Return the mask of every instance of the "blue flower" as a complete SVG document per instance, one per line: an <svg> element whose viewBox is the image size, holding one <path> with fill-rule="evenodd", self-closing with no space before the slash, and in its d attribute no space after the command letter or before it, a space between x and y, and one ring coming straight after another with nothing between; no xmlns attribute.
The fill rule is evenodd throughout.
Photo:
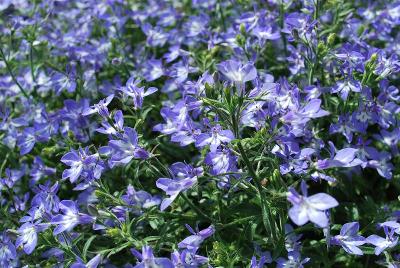
<svg viewBox="0 0 400 268"><path fill-rule="evenodd" d="M167 258L158 258L154 256L152 248L149 246L143 246L142 251L140 254L137 250L133 249L131 251L133 255L137 257L140 261L137 265L134 266L134 268L147 268L151 267L158 268L173 268L175 267L171 261Z"/></svg>
<svg viewBox="0 0 400 268"><path fill-rule="evenodd" d="M65 231L70 231L79 224L87 224L93 222L95 218L86 214L79 212L78 208L75 202L70 200L64 200L60 202L59 207L63 214L58 214L51 218L51 224L57 225L53 232L54 235L57 235Z"/></svg>
<svg viewBox="0 0 400 268"><path fill-rule="evenodd" d="M202 175L203 171L202 167L196 168L192 166L179 162L171 165L171 171L174 179L166 178L159 178L156 183L156 186L166 192L169 197L164 199L161 204L161 210L164 210L176 199L180 192L185 191L193 186L197 182L197 178Z"/></svg>
<svg viewBox="0 0 400 268"><path fill-rule="evenodd" d="M303 225L309 221L313 222L318 226L322 228L327 227L329 223L329 219L326 213L326 210L338 206L338 202L334 198L327 194L323 193L319 193L308 197L307 194L307 187L306 183L302 180L301 188L303 195L298 194L294 188L290 188L288 193L287 198L293 205L293 207L289 209L289 217L295 224L299 225Z"/></svg>
<svg viewBox="0 0 400 268"><path fill-rule="evenodd" d="M350 222L352 223L347 223L342 226L341 230L339 235L334 236L331 240L331 244L336 245L341 245L344 250L350 254L360 255L364 255L362 251L358 246L362 245L366 243L365 238L362 236L358 235L359 227L359 223L357 222Z"/></svg>

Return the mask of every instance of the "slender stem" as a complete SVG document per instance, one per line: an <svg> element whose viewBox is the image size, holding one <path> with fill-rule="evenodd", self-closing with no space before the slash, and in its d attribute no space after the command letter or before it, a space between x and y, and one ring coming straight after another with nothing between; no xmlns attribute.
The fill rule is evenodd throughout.
<svg viewBox="0 0 400 268"><path fill-rule="evenodd" d="M277 235L276 234L275 229L272 225L271 220L271 214L269 209L267 205L266 197L261 185L261 182L254 169L242 145L240 140L238 143L238 147L239 151L248 170L250 175L254 180L260 197L263 219L263 223L265 228L267 232L271 232L273 239L274 237L273 241L274 245L277 239Z"/></svg>
<svg viewBox="0 0 400 268"><path fill-rule="evenodd" d="M191 201L186 195L182 193L181 196L187 203L197 214L205 219L206 219L213 223L215 221L212 218L207 215L201 210L191 202Z"/></svg>
<svg viewBox="0 0 400 268"><path fill-rule="evenodd" d="M250 221L253 220L257 219L260 216L249 216L247 217L241 218L226 224L216 225L218 226L216 226L218 230L221 230L244 222L245 223Z"/></svg>
<svg viewBox="0 0 400 268"><path fill-rule="evenodd" d="M31 42L30 45L30 51L29 55L30 59L30 66L32 78L33 82L36 82L35 71L34 72L33 56L33 46Z"/></svg>
<svg viewBox="0 0 400 268"><path fill-rule="evenodd" d="M4 53L1 47L0 48L0 54L2 58L5 63L7 69L14 82L18 87L24 96L28 99L29 99L29 95L27 93L20 84L16 78L7 59L6 58Z"/></svg>

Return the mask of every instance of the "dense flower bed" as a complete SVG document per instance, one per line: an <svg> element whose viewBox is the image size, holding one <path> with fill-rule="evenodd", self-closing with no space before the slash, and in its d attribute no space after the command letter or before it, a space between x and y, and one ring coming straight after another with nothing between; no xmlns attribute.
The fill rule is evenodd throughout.
<svg viewBox="0 0 400 268"><path fill-rule="evenodd" d="M399 267L400 195L400 95L398 90L400 65L400 1L291 0L144 0L1 0L0 7L0 267L304 267Z"/></svg>

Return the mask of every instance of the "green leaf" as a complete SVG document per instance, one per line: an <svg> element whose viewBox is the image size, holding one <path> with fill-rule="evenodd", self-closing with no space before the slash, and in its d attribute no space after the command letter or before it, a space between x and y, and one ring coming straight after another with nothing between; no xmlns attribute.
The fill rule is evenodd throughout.
<svg viewBox="0 0 400 268"><path fill-rule="evenodd" d="M92 242L97 236L98 235L94 235L90 237L86 242L83 248L82 255L83 258L86 262L86 258L88 250Z"/></svg>

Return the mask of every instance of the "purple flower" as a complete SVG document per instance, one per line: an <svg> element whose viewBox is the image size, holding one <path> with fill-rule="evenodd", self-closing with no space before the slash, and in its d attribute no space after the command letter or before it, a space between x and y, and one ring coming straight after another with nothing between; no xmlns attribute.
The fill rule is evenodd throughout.
<svg viewBox="0 0 400 268"><path fill-rule="evenodd" d="M71 200L64 200L60 202L59 207L62 213L63 214L58 214L51 218L51 224L57 225L53 232L54 235L57 235L65 231L69 232L76 226L79 224L87 224L93 222L95 218L84 213L80 213L77 206L75 202Z"/></svg>
<svg viewBox="0 0 400 268"><path fill-rule="evenodd" d="M380 227L383 227L386 237L384 238L377 235L371 235L367 237L366 242L371 244L375 246L375 255L380 255L385 249L394 247L398 244L399 237L394 235L395 233L399 231L400 227L399 223L392 221L390 221L380 224Z"/></svg>
<svg viewBox="0 0 400 268"><path fill-rule="evenodd" d="M71 93L75 91L77 85L76 80L76 71L74 66L67 65L65 73L56 72L51 78L51 80L53 83L55 90L56 94L59 95L63 90L67 90L67 92Z"/></svg>
<svg viewBox="0 0 400 268"><path fill-rule="evenodd" d="M71 266L71 268L97 268L98 266L101 262L101 256L102 255L98 254L90 260L85 264L81 259L78 259L77 262L73 263Z"/></svg>
<svg viewBox="0 0 400 268"><path fill-rule="evenodd" d="M212 167L210 172L212 175L216 175L237 171L237 157L234 155L232 153L229 149L224 149L222 150L217 150L214 152L209 152L206 156L204 160L204 162L208 165Z"/></svg>
<svg viewBox="0 0 400 268"><path fill-rule="evenodd" d="M217 65L218 71L221 72L224 77L229 81L242 86L245 82L253 80L257 77L257 71L253 64L251 63L243 64L235 60L228 60Z"/></svg>
<svg viewBox="0 0 400 268"><path fill-rule="evenodd" d="M211 152L215 152L219 146L223 143L228 143L235 138L233 133L229 130L222 130L221 126L218 124L214 126L213 126L210 131L209 133L203 133L198 135L197 138L196 142L196 146L201 148L207 145L210 145L210 150Z"/></svg>
<svg viewBox="0 0 400 268"><path fill-rule="evenodd" d="M18 237L16 241L16 247L18 247L22 246L24 251L28 255L32 253L35 248L37 244L37 233L38 233L48 228L48 224L46 223L37 223L25 222L18 230Z"/></svg>
<svg viewBox="0 0 400 268"><path fill-rule="evenodd" d="M121 139L115 140L110 140L107 147L103 147L102 150L106 150L111 156L109 162L111 167L118 165L125 165L129 163L133 159L146 159L150 157L149 151L148 152L138 145L138 136L136 132L133 128L125 127L124 132Z"/></svg>
<svg viewBox="0 0 400 268"><path fill-rule="evenodd" d="M335 153L336 149L333 144L334 143L329 142L330 146L330 150L332 155L332 158L328 159L318 160L317 164L316 164L318 169L325 169L335 167L352 167L361 165L365 162L358 158L357 159L357 154L359 150L359 149L354 148L350 148L350 147L342 149L336 152L336 153L333 158L333 154Z"/></svg>
<svg viewBox="0 0 400 268"><path fill-rule="evenodd" d="M173 61L179 57L180 56L188 56L189 54L190 53L180 48L180 45L174 45L169 47L169 52L164 55L164 57L167 63L169 63Z"/></svg>
<svg viewBox="0 0 400 268"><path fill-rule="evenodd" d="M171 255L171 259L174 266L174 267L178 267L191 268L200 267L208 262L208 258L195 254L197 253L193 250L188 250L186 249L180 252L178 251L174 251Z"/></svg>
<svg viewBox="0 0 400 268"><path fill-rule="evenodd" d="M379 174L381 176L387 179L391 179L393 175L392 171L394 168L393 164L390 162L391 156L391 154L387 152L383 151L381 152L372 147L367 147L366 150L367 156L370 160L368 162L367 166L370 167L375 168Z"/></svg>
<svg viewBox="0 0 400 268"><path fill-rule="evenodd" d="M0 189L5 186L11 189L13 188L14 184L18 181L25 175L25 171L24 169L20 170L16 169L12 169L6 168L5 171L5 177L1 178L0 179Z"/></svg>
<svg viewBox="0 0 400 268"><path fill-rule="evenodd" d="M187 37L191 37L192 38L202 34L205 33L207 25L209 21L209 17L204 14L199 15L201 16L191 16L189 17L187 22L184 24L183 28L185 29L186 35Z"/></svg>
<svg viewBox="0 0 400 268"><path fill-rule="evenodd" d="M153 81L159 78L164 75L164 70L162 64L162 60L152 59L147 61L146 62L143 68L143 75L146 81L149 82Z"/></svg>
<svg viewBox="0 0 400 268"><path fill-rule="evenodd" d="M307 185L303 180L301 183L301 188L303 195L300 195L294 188L290 188L287 197L288 201L292 203L293 207L289 209L289 216L292 221L297 225L303 225L309 221L313 222L318 226L322 228L327 227L329 223L329 219L326 213L326 210L338 206L338 202L334 198L327 194L323 193L319 193L308 197L307 194Z"/></svg>
<svg viewBox="0 0 400 268"><path fill-rule="evenodd" d="M356 130L353 126L353 125L348 115L340 115L338 119L338 123L330 125L329 133L332 134L336 133L340 133L345 136L348 143L352 143L351 142L353 138L353 134Z"/></svg>
<svg viewBox="0 0 400 268"><path fill-rule="evenodd" d="M158 90L157 88L153 87L148 88L145 92L144 87L140 87L138 86L141 81L140 79L136 79L135 81L133 77L130 77L126 84L126 86L121 88L120 90L127 95L133 98L134 108L138 109L142 108L143 101L144 97L145 97L154 93Z"/></svg>
<svg viewBox="0 0 400 268"><path fill-rule="evenodd" d="M31 178L30 185L32 185L36 182L37 182L42 178L46 176L54 175L56 173L56 169L54 168L47 167L43 162L43 161L40 156L35 156L33 164L31 168L30 174Z"/></svg>
<svg viewBox="0 0 400 268"><path fill-rule="evenodd" d="M121 199L127 204L129 208L133 213L137 215L141 215L143 213L143 209L144 209L159 205L161 201L160 197L151 195L147 192L142 190L136 191L132 185L128 185L126 194L121 196Z"/></svg>
<svg viewBox="0 0 400 268"><path fill-rule="evenodd" d="M166 192L169 197L164 199L161 204L161 210L164 210L176 199L180 192L185 191L193 186L197 182L197 178L203 174L203 169L200 167L195 169L193 166L178 162L171 165L170 169L173 175L173 179L167 178L159 178L156 183L156 186Z"/></svg>
<svg viewBox="0 0 400 268"><path fill-rule="evenodd" d="M197 72L198 68L190 66L189 63L189 61L186 57L182 60L174 64L173 64L170 74L171 77L175 78L175 82L179 84L185 82L185 80L189 77L187 76L191 73Z"/></svg>
<svg viewBox="0 0 400 268"><path fill-rule="evenodd" d="M87 146L85 149L79 148L79 150L73 150L64 155L61 159L61 163L62 162L70 167L70 168L63 171L62 178L64 180L68 178L72 182L70 183L75 183L81 175L83 173L89 176L90 179L95 178L100 178L103 169L102 162L100 162L98 153L89 155L89 149Z"/></svg>
<svg viewBox="0 0 400 268"><path fill-rule="evenodd" d="M341 97L344 101L346 101L348 97L348 95L351 91L356 92L360 92L362 87L359 81L352 79L346 79L348 80L338 81L336 85L331 91L333 93L339 93Z"/></svg>
<svg viewBox="0 0 400 268"><path fill-rule="evenodd" d="M310 120L310 119L323 117L329 115L329 112L325 111L326 110L321 109L321 100L319 99L313 99L309 101L309 103L302 107L297 110L292 110L282 117L282 121L283 120L292 124L304 124Z"/></svg>
<svg viewBox="0 0 400 268"><path fill-rule="evenodd" d="M300 253L297 251L292 251L288 253L288 259L283 258L279 258L277 261L277 268L291 268L289 267L303 268L305 263L309 262L310 258L306 258L302 260L301 257Z"/></svg>
<svg viewBox="0 0 400 268"><path fill-rule="evenodd" d="M215 231L215 229L213 225L212 225L207 228L200 231L198 230L195 232L190 226L186 224L186 227L192 235L188 237L181 241L178 245L179 248L185 248L185 249L197 251L197 250L202 242L207 238L213 235Z"/></svg>
<svg viewBox="0 0 400 268"><path fill-rule="evenodd" d="M124 123L124 119L122 111L119 110L115 112L114 117L114 122L110 123L106 121L104 121L100 124L102 124L102 127L96 129L97 132L104 134L112 135L116 135L116 136L121 132L123 132Z"/></svg>
<svg viewBox="0 0 400 268"><path fill-rule="evenodd" d="M253 256L251 260L250 267L251 268L264 268L267 263L271 263L272 261L272 259L268 259L267 256L261 256L258 262L255 256Z"/></svg>
<svg viewBox="0 0 400 268"><path fill-rule="evenodd" d="M363 255L362 251L358 246L365 244L366 242L365 238L362 236L358 235L359 227L359 223L357 222L350 222L352 223L347 223L342 226L341 230L339 235L334 236L331 240L331 244L336 245L340 245L347 253L352 254L359 255Z"/></svg>
<svg viewBox="0 0 400 268"><path fill-rule="evenodd" d="M17 260L17 254L16 249L14 245L9 237L6 233L7 232L3 232L0 237L0 266L3 267L15 267L12 265L15 260Z"/></svg>
<svg viewBox="0 0 400 268"><path fill-rule="evenodd" d="M161 27L157 26L153 27L148 23L147 23L141 26L141 28L143 32L147 37L147 45L151 46L152 47L162 46L166 43L168 36L163 30Z"/></svg>
<svg viewBox="0 0 400 268"><path fill-rule="evenodd" d="M50 213L51 211L58 212L59 208L59 203L60 201L58 196L57 195L57 191L58 193L59 186L58 182L54 183L55 184L51 186L51 182L47 181L44 185L39 185L36 190L35 188L36 195L32 198L31 205L39 207L42 206L45 208L46 212Z"/></svg>
<svg viewBox="0 0 400 268"><path fill-rule="evenodd" d="M45 123L35 123L33 127L29 127L24 129L23 133L19 136L17 140L17 144L20 149L20 155L24 155L30 152L33 148L36 142L46 142L50 140L50 132L49 125Z"/></svg>
<svg viewBox="0 0 400 268"><path fill-rule="evenodd" d="M106 98L99 101L100 102L96 104L85 109L82 113L83 116L87 116L92 114L97 113L101 116L105 118L109 118L110 116L110 114L107 107L110 104L114 97L114 94L112 94Z"/></svg>
<svg viewBox="0 0 400 268"><path fill-rule="evenodd" d="M169 268L173 268L175 267L171 261L167 258L157 258L154 256L152 248L149 246L143 246L141 255L136 249L131 249L132 254L137 257L140 261L137 265L134 266L134 268L141 268L156 267Z"/></svg>

